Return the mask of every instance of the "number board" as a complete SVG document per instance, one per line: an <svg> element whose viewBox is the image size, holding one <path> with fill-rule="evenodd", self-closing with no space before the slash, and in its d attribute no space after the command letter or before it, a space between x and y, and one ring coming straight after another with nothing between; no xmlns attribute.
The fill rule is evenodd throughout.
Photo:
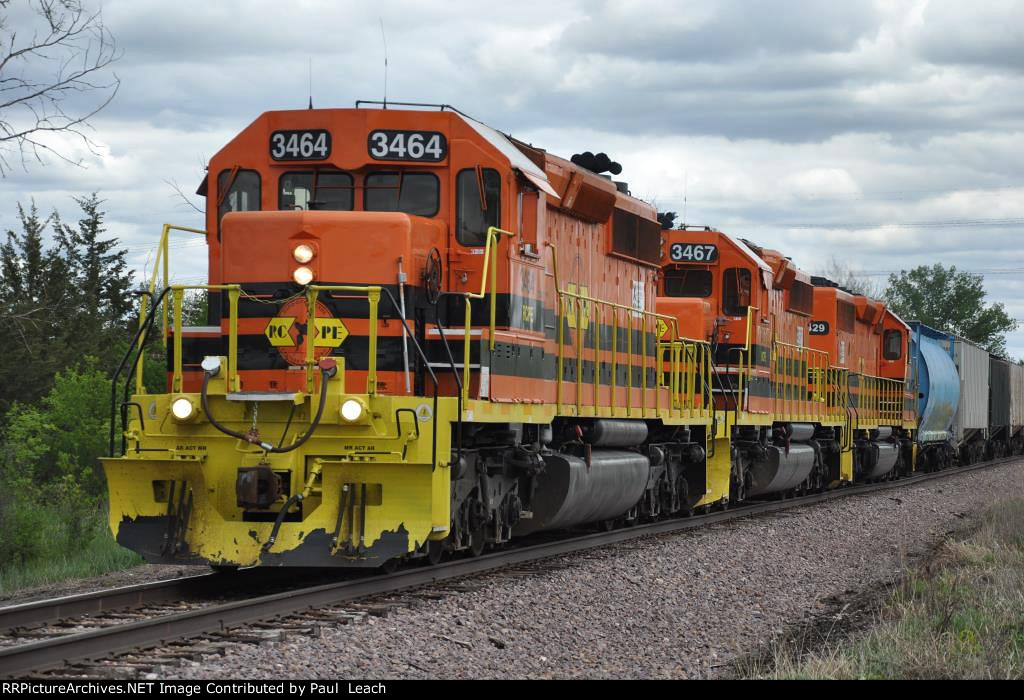
<svg viewBox="0 0 1024 700"><path fill-rule="evenodd" d="M447 158L447 141L445 136L439 132L425 131L377 130L370 132L368 139L368 151L370 156L376 160L432 162L438 162Z"/></svg>
<svg viewBox="0 0 1024 700"><path fill-rule="evenodd" d="M324 160L330 156L332 143L330 133L326 130L286 130L272 132L270 139L270 154L272 159L278 161L311 160Z"/></svg>
<svg viewBox="0 0 1024 700"><path fill-rule="evenodd" d="M711 263L718 261L718 251L716 245L706 244L689 244L675 243L670 246L670 259L676 262L699 263Z"/></svg>
<svg viewBox="0 0 1024 700"><path fill-rule="evenodd" d="M810 335L827 335L830 330L829 323L826 321L811 321L809 331Z"/></svg>

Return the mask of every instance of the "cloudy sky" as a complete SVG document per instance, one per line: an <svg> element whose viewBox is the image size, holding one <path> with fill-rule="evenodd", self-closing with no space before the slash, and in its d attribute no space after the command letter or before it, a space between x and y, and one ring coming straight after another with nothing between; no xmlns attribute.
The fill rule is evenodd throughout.
<svg viewBox="0 0 1024 700"><path fill-rule="evenodd" d="M202 178L205 160L263 110L305 107L311 80L315 106L350 106L357 99L380 99L384 89L382 22L389 56L388 97L395 100L449 103L503 131L565 156L584 150L604 150L621 163L634 194L685 216L688 223L710 225L785 251L807 270L820 271L832 257L884 283L887 272L935 261L985 273L986 288L1018 319L1024 318L1024 9L1019 1L863 1L775 0L560 2L358 2L298 0L287 2L105 0L101 13L122 55L113 67L122 84L112 103L91 122L98 155L73 142L53 141L83 165L78 168L55 159L12 169L0 182L0 228L15 226L15 203L34 199L42 210L58 209L72 219L73 196L97 190L106 201L110 230L129 245L134 265L143 265L163 221L202 226L201 218L177 197L170 182L191 193ZM200 281L201 241L175 249L180 280ZM2 32L30 32L30 17L12 0ZM1024 358L1024 326L1008 339L1012 355Z"/></svg>

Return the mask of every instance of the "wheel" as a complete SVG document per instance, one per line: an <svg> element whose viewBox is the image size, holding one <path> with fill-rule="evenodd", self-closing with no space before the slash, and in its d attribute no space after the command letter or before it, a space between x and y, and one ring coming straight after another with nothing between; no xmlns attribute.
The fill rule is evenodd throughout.
<svg viewBox="0 0 1024 700"><path fill-rule="evenodd" d="M427 560L430 565L436 565L440 563L444 557L447 547L447 541L438 541L430 540L427 545Z"/></svg>
<svg viewBox="0 0 1024 700"><path fill-rule="evenodd" d="M394 573L398 568L401 562L401 557L393 557L378 567L381 572L387 574Z"/></svg>
<svg viewBox="0 0 1024 700"><path fill-rule="evenodd" d="M471 532L469 549L470 555L476 557L482 555L485 550L486 544L486 533L485 526L482 524Z"/></svg>

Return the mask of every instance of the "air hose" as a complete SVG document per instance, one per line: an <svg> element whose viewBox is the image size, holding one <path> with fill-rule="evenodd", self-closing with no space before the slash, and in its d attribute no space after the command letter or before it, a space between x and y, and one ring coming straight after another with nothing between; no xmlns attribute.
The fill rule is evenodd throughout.
<svg viewBox="0 0 1024 700"><path fill-rule="evenodd" d="M336 364L324 364L320 365L321 377L320 399L317 412L309 427L299 440L287 447L275 447L269 443L259 441L254 435L236 432L219 423L211 413L208 397L208 382L220 369L205 372L201 391L201 405L210 423L221 432L237 439L257 445L269 453L285 453L298 448L309 439L318 426L322 418L327 395L328 382L336 372ZM310 476L310 481L305 490L290 497L278 513L270 537L262 548L265 552L272 547L283 521L291 507L302 500L311 487L312 482L319 470L317 469Z"/></svg>
<svg viewBox="0 0 1024 700"><path fill-rule="evenodd" d="M260 447L268 453L287 453L303 445L311 436L318 426L321 420L326 401L328 380L336 373L336 366L321 367L321 384L319 405L315 416L306 432L294 443L286 447L276 447L269 443L260 441L254 435L240 433L230 429L218 422L211 412L208 399L208 382L216 372L205 371L201 392L201 403L203 410L211 425L224 434Z"/></svg>
<svg viewBox="0 0 1024 700"><path fill-rule="evenodd" d="M262 548L263 553L269 550L275 542L281 526L290 508L297 503L300 503L308 496L321 472L321 466L318 459L315 465L311 471L303 490L288 499L276 517L270 536Z"/></svg>

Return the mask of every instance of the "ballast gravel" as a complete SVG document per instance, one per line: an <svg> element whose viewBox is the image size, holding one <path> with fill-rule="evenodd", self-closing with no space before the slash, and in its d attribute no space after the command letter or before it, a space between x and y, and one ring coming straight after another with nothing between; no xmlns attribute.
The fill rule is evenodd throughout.
<svg viewBox="0 0 1024 700"><path fill-rule="evenodd" d="M258 645L232 645L223 656L207 656L201 663L161 669L161 677L274 679L289 678L711 678L739 656L748 653L809 613L821 612L855 592L892 579L909 563L988 505L1024 493L1024 461L905 488L845 498L817 505L614 546L603 551L563 556L552 569L531 575L490 575L474 581L483 587L395 610L383 616L323 630L321 637L297 636Z"/></svg>
<svg viewBox="0 0 1024 700"><path fill-rule="evenodd" d="M196 575L206 573L204 569L192 566L144 564L127 569L112 572L99 576L81 579L72 579L43 584L0 594L0 606L13 605L61 596L68 596L115 588Z"/></svg>

